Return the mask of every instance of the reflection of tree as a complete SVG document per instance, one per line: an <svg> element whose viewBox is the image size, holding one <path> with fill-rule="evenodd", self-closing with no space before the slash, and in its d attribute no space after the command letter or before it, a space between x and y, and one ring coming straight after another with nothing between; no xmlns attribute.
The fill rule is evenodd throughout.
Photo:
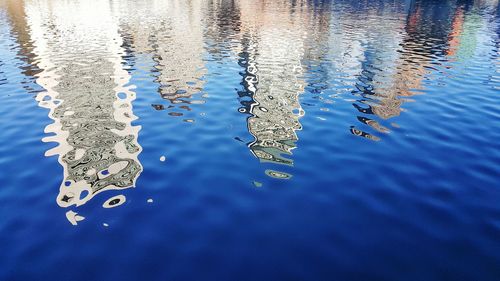
<svg viewBox="0 0 500 281"><path fill-rule="evenodd" d="M54 121L44 131L54 134L43 139L59 143L57 147L47 152L47 155L58 155L60 162L64 169L64 177L57 200L60 207L78 206L84 204L100 192L113 189L123 189L133 186L142 169L137 157L141 150L137 142L138 128L130 125L135 118L132 111L132 102L135 98L135 93L125 86L130 77L121 67L123 51L120 47L121 38L117 34L117 24L112 21L109 6L105 1L98 1L91 4L58 2L58 5L52 5L51 0L30 2L26 5L26 16L31 34L27 40L34 42L33 55L41 71L36 77L36 82L46 90L36 97L40 106L51 109L49 115ZM101 21L89 21L90 16L97 17ZM68 217L72 223L77 223L75 218Z"/></svg>

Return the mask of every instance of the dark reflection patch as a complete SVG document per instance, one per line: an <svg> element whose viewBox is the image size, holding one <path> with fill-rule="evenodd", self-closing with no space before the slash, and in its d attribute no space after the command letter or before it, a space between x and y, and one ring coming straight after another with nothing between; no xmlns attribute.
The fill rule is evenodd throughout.
<svg viewBox="0 0 500 281"><path fill-rule="evenodd" d="M103 203L103 208L113 208L121 205L126 202L126 197L123 195L119 195L112 197L107 200Z"/></svg>

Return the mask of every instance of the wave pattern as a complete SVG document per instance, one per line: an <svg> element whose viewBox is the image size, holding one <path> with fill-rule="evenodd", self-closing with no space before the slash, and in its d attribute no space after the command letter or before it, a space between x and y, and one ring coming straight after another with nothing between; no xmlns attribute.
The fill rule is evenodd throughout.
<svg viewBox="0 0 500 281"><path fill-rule="evenodd" d="M500 221L500 151L498 147L500 111L500 6L498 0L27 0L0 0L0 183L0 239L2 246L0 280L165 280L330 280L334 276L340 280L498 280Z"/></svg>

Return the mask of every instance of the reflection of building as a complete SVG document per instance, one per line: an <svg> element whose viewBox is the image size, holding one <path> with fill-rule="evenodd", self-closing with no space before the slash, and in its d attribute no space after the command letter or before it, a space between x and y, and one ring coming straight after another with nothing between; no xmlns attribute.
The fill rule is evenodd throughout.
<svg viewBox="0 0 500 281"><path fill-rule="evenodd" d="M389 130L374 119L383 120L398 116L402 110L401 106L407 97L414 96L417 90L423 90L425 77L437 70L452 57L460 57L464 50L462 41L464 25L464 14L463 7L456 3L461 2L470 2L468 1L459 1L455 3L451 1L438 2L414 0L408 10L408 14L403 30L381 23L375 27L366 29L376 36L368 36L364 48L364 53L361 65L362 70L359 75L353 94L360 97L354 105L363 116L358 116L358 120L379 132L385 132ZM351 133L372 139L378 140L378 137L352 127ZM389 31L385 34L405 34L402 38L398 35L391 38L383 38L383 34L379 34L380 26Z"/></svg>
<svg viewBox="0 0 500 281"><path fill-rule="evenodd" d="M239 52L240 44L241 13L239 1L231 0L209 0L207 3L207 13L204 21L206 25L204 37L205 37L206 51L214 59L220 60L221 59L230 57Z"/></svg>
<svg viewBox="0 0 500 281"><path fill-rule="evenodd" d="M240 4L241 16L241 38L242 46L240 56L240 64L245 68L243 85L246 93L239 96L251 97L251 102L243 98L241 111L250 115L247 121L248 129L255 139L249 145L250 150L262 161L290 165L294 163L288 156L296 146L295 142L298 140L296 131L302 129L299 119L304 113L299 102L299 96L304 90L304 71L302 65L302 61L304 54L304 38L305 28L302 24L307 16L306 12L298 12L292 15L290 8L287 4L268 3L267 7L261 7L259 14L254 12L257 4L245 2ZM268 174L275 177L286 178L291 175L280 172L268 170Z"/></svg>
<svg viewBox="0 0 500 281"><path fill-rule="evenodd" d="M64 178L56 201L61 207L78 206L84 204L97 194L107 190L128 188L133 186L142 169L137 157L141 150L137 140L139 128L130 124L135 118L132 111L132 102L135 98L135 93L125 86L131 78L121 65L123 52L120 46L122 41L118 34L118 25L111 17L109 3L105 1L58 2L55 6L50 0L44 1L28 2L25 9L31 37L34 42L34 53L39 68L44 71L36 75L38 84L46 90L36 97L40 106L50 109L49 115L55 122L46 127L45 131L52 134L43 140L57 142L58 146L47 152L46 156L57 155L64 170ZM83 217L67 216L73 224ZM117 200L124 200L123 196L112 202L118 204ZM69 211L70 215L76 213Z"/></svg>
<svg viewBox="0 0 500 281"><path fill-rule="evenodd" d="M498 0L468 1L463 0L458 2L462 4L457 7L456 11L453 17L452 26L448 39L449 47L447 54L453 61L465 61L474 56L479 46L483 46L489 38L481 33L490 26L489 22L480 14L490 14L495 12L495 9L498 9ZM496 33L493 30L485 33L485 34Z"/></svg>
<svg viewBox="0 0 500 281"><path fill-rule="evenodd" d="M201 92L203 85L202 77L205 73L203 57L204 40L203 35L203 19L202 10L204 6L202 0L195 0L183 1L179 0L167 1L133 1L124 3L119 5L126 5L125 14L119 14L121 29L126 31L130 37L132 51L136 54L150 54L155 63L156 81L159 85L160 96L174 104L182 104L177 108L190 110L187 104L202 102L189 99L193 94ZM157 105L155 109L165 109L163 105ZM130 11L139 11L131 15ZM183 115L178 112L172 115ZM146 13L149 17L143 17Z"/></svg>
<svg viewBox="0 0 500 281"><path fill-rule="evenodd" d="M352 93L356 99L353 105L362 115L374 114L374 106L382 105L383 97L378 95L392 90L391 86L394 82L394 74L397 70L397 63L400 55L397 51L403 39L404 13L409 3L381 1L338 1L344 4L333 7L336 12L330 19L328 58L331 66L329 72L330 82L340 94ZM388 129L376 121L373 117L363 116L357 116L357 120L379 132L387 132ZM379 140L378 137L352 126L351 133L374 140Z"/></svg>
<svg viewBox="0 0 500 281"><path fill-rule="evenodd" d="M289 165L293 165L292 153L298 139L297 133L302 127L299 121L304 114L298 98L304 92L306 81L306 72L309 65L303 65L304 60L311 61L323 58L327 49L330 12L327 4L307 1L284 2L266 1L244 1L236 2L228 0L226 1L217 1L217 7L208 19L208 36L215 38L213 57L220 56L218 49L225 50L229 49L238 54L238 64L244 69L239 73L243 76L242 83L243 89L237 92L241 106L239 111L248 115L247 124L249 132L254 138L248 145L252 153L262 162ZM272 170L266 170L267 175L279 178L290 178L289 174ZM327 80L327 75L321 79ZM232 54L222 54L228 56Z"/></svg>
<svg viewBox="0 0 500 281"><path fill-rule="evenodd" d="M401 46L400 55L396 61L396 71L391 75L393 76L392 83L388 83L386 88L379 90L375 90L374 94L378 101L371 108L372 112L379 117L383 119L388 119L399 115L401 111L401 106L403 102L402 98L415 95L415 90L421 90L424 88L423 83L425 77L433 67L437 59L445 57L447 48L448 35L450 28L445 19L452 18L453 9L446 3L428 3L424 1L415 1L407 20L405 28L406 35L400 44ZM427 25L430 22L436 23L431 25Z"/></svg>
<svg viewBox="0 0 500 281"><path fill-rule="evenodd" d="M9 28L12 30L2 30L2 34L7 34L11 32L19 43L19 51L17 56L21 61L25 62L25 66L21 69L25 79L34 80L34 76L40 71L34 62L33 47L32 42L30 39L30 30L26 20L25 8L24 1L8 0L0 1L0 7L3 8L9 21L8 24L2 25L2 28ZM32 84L33 81L30 81L25 84Z"/></svg>

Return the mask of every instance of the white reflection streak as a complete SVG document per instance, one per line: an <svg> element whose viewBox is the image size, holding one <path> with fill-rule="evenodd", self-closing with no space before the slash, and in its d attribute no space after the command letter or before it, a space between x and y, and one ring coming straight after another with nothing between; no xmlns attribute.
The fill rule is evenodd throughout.
<svg viewBox="0 0 500 281"><path fill-rule="evenodd" d="M206 72L203 59L204 50L203 25L203 12L204 4L202 0L192 0L186 1L172 0L170 1L154 1L126 2L124 8L125 14L120 15L121 24L127 27L133 39L133 49L138 54L147 54L152 55L156 62L156 68L159 73L157 81L160 85L160 95L174 104L196 102L184 100L201 91L204 83L201 78ZM129 14L130 10L139 11L135 14ZM146 13L149 17L142 17Z"/></svg>
<svg viewBox="0 0 500 281"><path fill-rule="evenodd" d="M249 54L249 66L247 71L255 76L255 81L246 81L248 89L253 92L254 103L250 109L252 116L248 120L248 129L255 139L249 146L250 150L263 162L270 162L288 165L293 165L293 160L286 158L282 154L289 155L296 146L295 142L299 140L296 131L303 129L298 119L305 114L299 102L299 96L304 90L304 70L302 64L302 60L304 56L304 40L306 32L306 26L301 25L302 17L307 17L307 13L300 13L293 15L287 12L276 14L276 10L288 11L289 7L278 4L274 7L267 7L256 16L252 8L242 4L241 11L242 30L250 35L251 40L258 38L258 46L255 54ZM267 174L273 177L282 178L290 178L288 174L276 171L268 170ZM250 42L250 45L256 46L257 42ZM257 29L259 34L254 34Z"/></svg>
<svg viewBox="0 0 500 281"><path fill-rule="evenodd" d="M26 14L35 46L34 51L38 65L43 71L37 75L36 82L46 90L35 97L40 106L50 109L49 117L55 121L45 128L45 132L54 134L43 139L44 142L57 142L58 146L46 152L46 156L58 155L58 160L64 170L64 179L61 184L57 202L61 207L78 206L83 205L100 192L115 189L122 189L135 186L136 180L142 170L138 157L142 149L137 142L139 126L132 126L131 122L137 118L132 111L132 103L135 98L132 86L127 86L131 76L122 67L123 43L118 31L118 23L113 19L108 1L76 2L59 2L55 5L48 1L28 1L26 5ZM69 210L67 217L72 224L84 218ZM119 92L122 98L116 98Z"/></svg>

